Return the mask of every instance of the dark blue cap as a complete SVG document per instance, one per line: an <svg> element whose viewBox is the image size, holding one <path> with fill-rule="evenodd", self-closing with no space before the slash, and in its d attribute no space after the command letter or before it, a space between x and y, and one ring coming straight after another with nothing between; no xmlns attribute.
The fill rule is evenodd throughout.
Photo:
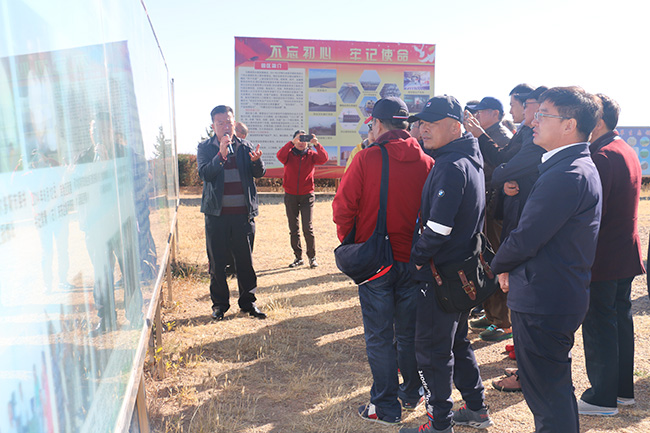
<svg viewBox="0 0 650 433"><path fill-rule="evenodd" d="M408 118L409 122L413 122L417 120L422 120L428 122L435 122L448 117L456 120L462 123L462 109L460 104L455 97L446 95L432 97L425 105L424 109L419 113Z"/></svg>
<svg viewBox="0 0 650 433"><path fill-rule="evenodd" d="M479 110L490 109L497 110L501 113L504 113L504 109L502 104L497 98L487 96L482 99L479 104L472 106L467 106L474 110Z"/></svg>

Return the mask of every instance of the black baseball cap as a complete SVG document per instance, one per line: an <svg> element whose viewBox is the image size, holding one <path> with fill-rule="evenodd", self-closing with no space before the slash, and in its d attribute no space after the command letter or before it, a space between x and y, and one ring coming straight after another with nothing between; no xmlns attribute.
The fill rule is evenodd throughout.
<svg viewBox="0 0 650 433"><path fill-rule="evenodd" d="M407 120L409 116L408 108L404 101L396 97L388 97L378 100L374 105L371 116L365 120L366 125L370 121L374 119L386 120L390 119L401 120Z"/></svg>
<svg viewBox="0 0 650 433"><path fill-rule="evenodd" d="M535 90L528 94L527 94L525 99L523 102L527 101L525 100L533 99L537 101L539 100L541 95L547 90L548 90L548 87L544 86L540 86L535 89Z"/></svg>
<svg viewBox="0 0 650 433"><path fill-rule="evenodd" d="M424 109L420 113L413 115L408 118L409 123L418 120L422 120L428 122L435 122L448 117L456 120L462 123L462 109L460 104L455 97L446 95L432 97L425 105Z"/></svg>
<svg viewBox="0 0 650 433"><path fill-rule="evenodd" d="M479 104L468 107L474 110L479 110L490 109L497 110L501 113L504 113L504 109L502 104L497 98L487 96L482 99Z"/></svg>

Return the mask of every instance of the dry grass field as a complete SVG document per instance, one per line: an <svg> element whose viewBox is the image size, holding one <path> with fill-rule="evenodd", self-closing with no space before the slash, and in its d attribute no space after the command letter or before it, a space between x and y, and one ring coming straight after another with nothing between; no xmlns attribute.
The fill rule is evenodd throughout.
<svg viewBox="0 0 650 433"><path fill-rule="evenodd" d="M229 280L232 306L221 323L211 321L203 219L198 207L181 205L179 209L180 253L177 259L173 289L174 303L163 308L163 355L165 378L154 381L147 366L146 392L152 424L157 432L240 432L244 433L325 432L397 432L398 428L384 426L359 419L356 408L368 401L371 378L366 358L361 317L356 286L336 269L332 252L338 243L332 218L331 202L326 199L315 204L315 227L319 268L287 268L292 259L284 206L280 201L261 205L256 224L254 263L258 276L258 305L270 316L264 322L238 312L236 279ZM650 432L650 304L646 287L646 277L635 278L632 293L636 335L636 406L620 409L619 416L608 418L581 416L581 432ZM532 416L521 393L502 393L492 388L491 380L501 376L504 367L515 366L504 350L505 342L484 343L474 331L470 336L480 365L486 391L486 397L495 425L487 431L491 433L517 433L534 431ZM579 330L573 352L573 376L577 397L587 388L581 334ZM650 225L650 201L641 201L640 235L646 252ZM426 420L423 406L404 416L403 424L414 426ZM454 391L455 407L461 404L459 392ZM456 432L477 431L469 427L456 427Z"/></svg>

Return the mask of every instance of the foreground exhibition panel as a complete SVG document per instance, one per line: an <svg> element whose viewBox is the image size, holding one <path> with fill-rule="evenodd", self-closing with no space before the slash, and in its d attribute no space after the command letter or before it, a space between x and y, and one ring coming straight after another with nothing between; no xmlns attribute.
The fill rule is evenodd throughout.
<svg viewBox="0 0 650 433"><path fill-rule="evenodd" d="M94 432L115 431L130 423L144 352L148 344L156 292L163 274L178 197L175 148L173 144L172 91L168 71L142 2L130 0L69 0L65 2L38 0L0 0L0 270L0 322L3 328L0 337L0 432L27 431L60 432Z"/></svg>

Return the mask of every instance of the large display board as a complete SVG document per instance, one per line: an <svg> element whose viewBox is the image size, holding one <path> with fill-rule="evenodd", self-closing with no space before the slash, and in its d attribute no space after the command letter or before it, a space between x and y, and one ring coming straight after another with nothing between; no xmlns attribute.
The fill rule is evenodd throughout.
<svg viewBox="0 0 650 433"><path fill-rule="evenodd" d="M349 154L355 146L367 137L368 128L363 121L369 116L376 101L382 97L395 96L403 98L412 113L419 111L434 92L435 45L421 44L257 38L235 37L236 96L236 118L249 127L249 141L261 144L268 177L282 177L282 167L274 155L291 138L296 130L302 129L316 135L330 156L329 162L317 168L315 176L329 178L341 177Z"/></svg>
<svg viewBox="0 0 650 433"><path fill-rule="evenodd" d="M650 126L643 127L616 127L620 137L628 143L636 152L639 158L642 170L642 174L645 176L650 176Z"/></svg>

